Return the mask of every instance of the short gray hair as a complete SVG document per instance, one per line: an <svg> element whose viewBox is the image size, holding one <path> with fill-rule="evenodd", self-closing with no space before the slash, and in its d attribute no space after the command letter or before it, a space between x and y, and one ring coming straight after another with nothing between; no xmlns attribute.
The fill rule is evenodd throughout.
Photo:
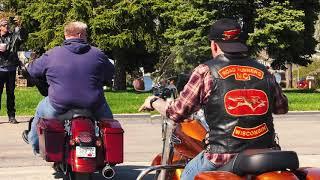
<svg viewBox="0 0 320 180"><path fill-rule="evenodd" d="M67 35L76 35L80 33L86 32L88 27L87 24L84 23L79 21L72 21L74 22L70 22L65 25L64 30L64 34Z"/></svg>

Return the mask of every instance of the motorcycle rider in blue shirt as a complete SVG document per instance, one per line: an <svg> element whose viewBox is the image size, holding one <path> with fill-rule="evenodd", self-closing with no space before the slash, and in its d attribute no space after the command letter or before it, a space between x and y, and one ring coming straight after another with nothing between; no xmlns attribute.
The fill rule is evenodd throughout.
<svg viewBox="0 0 320 180"><path fill-rule="evenodd" d="M87 39L87 25L82 22L70 22L64 26L64 32L65 40L61 46L58 46L48 51L40 57L27 65L27 71L32 78L45 78L49 86L48 91L48 95L38 104L34 119L31 125L31 129L28 135L28 140L32 147L35 153L39 153L39 143L36 126L40 118L54 118L74 108L88 109L92 111L96 119L105 118L114 118L104 96L103 86L108 80L109 82L113 79L114 71L114 65L109 61L107 56L99 49L88 44Z"/></svg>

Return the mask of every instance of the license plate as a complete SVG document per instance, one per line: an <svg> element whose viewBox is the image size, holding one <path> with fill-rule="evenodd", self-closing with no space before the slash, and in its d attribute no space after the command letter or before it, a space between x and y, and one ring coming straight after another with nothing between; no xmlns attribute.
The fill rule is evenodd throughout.
<svg viewBox="0 0 320 180"><path fill-rule="evenodd" d="M94 158L96 157L96 148L94 147L84 147L76 146L76 157Z"/></svg>

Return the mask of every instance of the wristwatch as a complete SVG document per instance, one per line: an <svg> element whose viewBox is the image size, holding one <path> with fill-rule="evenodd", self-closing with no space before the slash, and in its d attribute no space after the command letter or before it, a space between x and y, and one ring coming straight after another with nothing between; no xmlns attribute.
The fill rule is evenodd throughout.
<svg viewBox="0 0 320 180"><path fill-rule="evenodd" d="M155 108L151 105L160 98L156 97L155 97L150 100L150 105L151 109L149 110L153 111L154 109Z"/></svg>

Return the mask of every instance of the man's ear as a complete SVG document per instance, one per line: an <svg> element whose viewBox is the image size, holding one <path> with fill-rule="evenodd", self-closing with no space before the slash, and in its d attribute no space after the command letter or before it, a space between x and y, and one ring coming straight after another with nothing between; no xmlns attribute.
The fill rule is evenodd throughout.
<svg viewBox="0 0 320 180"><path fill-rule="evenodd" d="M218 48L216 43L213 41L211 41L211 47L212 51L217 52Z"/></svg>
<svg viewBox="0 0 320 180"><path fill-rule="evenodd" d="M214 49L216 53L218 50L217 44L215 42L214 45Z"/></svg>

